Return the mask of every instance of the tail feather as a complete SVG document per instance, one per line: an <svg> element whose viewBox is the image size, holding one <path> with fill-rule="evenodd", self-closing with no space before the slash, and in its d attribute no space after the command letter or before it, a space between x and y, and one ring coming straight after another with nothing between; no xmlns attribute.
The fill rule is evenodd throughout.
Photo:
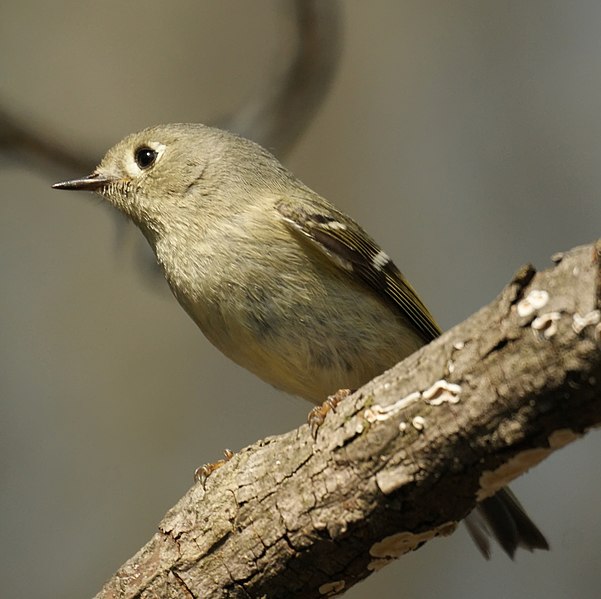
<svg viewBox="0 0 601 599"><path fill-rule="evenodd" d="M490 546L489 537L494 537L509 556L513 559L516 549L521 547L530 551L537 549L549 550L549 544L541 532L529 517L515 496L508 488L504 488L493 496L482 501L466 519L467 528L472 538L486 559L490 559Z"/></svg>

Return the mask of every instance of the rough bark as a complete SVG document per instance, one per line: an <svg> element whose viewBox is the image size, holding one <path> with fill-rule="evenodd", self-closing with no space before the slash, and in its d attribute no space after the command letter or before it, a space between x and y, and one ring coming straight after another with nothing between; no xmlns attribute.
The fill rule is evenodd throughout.
<svg viewBox="0 0 601 599"><path fill-rule="evenodd" d="M327 419L314 442L306 425L285 435L269 438L239 452L232 460L209 477L205 488L196 484L163 519L155 536L112 577L97 598L171 597L319 597L337 594L434 536L449 534L476 503L601 421L600 286L601 244L580 247L556 258L554 267L537 274L531 266L522 268L497 299L477 313L348 398Z"/></svg>

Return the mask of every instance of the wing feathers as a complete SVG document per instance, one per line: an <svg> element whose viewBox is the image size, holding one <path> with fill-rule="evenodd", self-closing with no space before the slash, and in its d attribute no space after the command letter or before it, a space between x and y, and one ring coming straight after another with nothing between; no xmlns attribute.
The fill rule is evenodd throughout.
<svg viewBox="0 0 601 599"><path fill-rule="evenodd" d="M356 223L321 200L308 205L284 198L277 202L276 207L285 222L295 231L299 233L343 269L362 280L374 290L398 308L400 313L413 325L426 342L436 338L442 332L414 290L388 256Z"/></svg>

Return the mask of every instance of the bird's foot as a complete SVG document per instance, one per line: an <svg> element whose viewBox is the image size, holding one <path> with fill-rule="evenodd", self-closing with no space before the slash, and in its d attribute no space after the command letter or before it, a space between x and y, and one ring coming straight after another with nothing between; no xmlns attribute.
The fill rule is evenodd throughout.
<svg viewBox="0 0 601 599"><path fill-rule="evenodd" d="M308 424L309 424L312 437L316 439L318 431L330 411L336 411L336 408L342 400L349 396L353 391L349 389L340 389L335 394L331 395L320 405L313 408L308 415Z"/></svg>
<svg viewBox="0 0 601 599"><path fill-rule="evenodd" d="M194 479L196 483L200 482L204 490L207 478L216 470L221 467L229 461L230 461L234 454L231 450L225 448L224 452L224 458L212 463L208 463L201 466L196 469L194 475Z"/></svg>

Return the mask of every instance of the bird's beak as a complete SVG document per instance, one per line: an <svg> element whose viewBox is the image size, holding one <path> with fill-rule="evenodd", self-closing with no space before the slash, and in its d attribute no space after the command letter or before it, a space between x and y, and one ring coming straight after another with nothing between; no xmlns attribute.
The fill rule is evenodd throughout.
<svg viewBox="0 0 601 599"><path fill-rule="evenodd" d="M110 178L101 175L97 173L94 173L84 178L66 181L53 184L52 188L56 189L71 190L76 190L97 191L111 182Z"/></svg>

